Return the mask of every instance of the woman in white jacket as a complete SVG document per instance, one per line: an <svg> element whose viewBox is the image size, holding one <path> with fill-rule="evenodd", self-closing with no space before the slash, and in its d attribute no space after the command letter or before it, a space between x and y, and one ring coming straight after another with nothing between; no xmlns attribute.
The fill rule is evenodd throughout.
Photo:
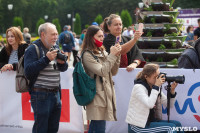
<svg viewBox="0 0 200 133"><path fill-rule="evenodd" d="M181 123L177 121L170 120L169 124L167 121L161 120L162 113L162 109L161 103L165 106L167 105L167 98L165 94L161 91L160 90L161 85L165 82L165 78L164 73L160 75L159 66L156 64L148 64L146 65L145 65L142 71L138 73L137 77L136 78L134 88L133 88L129 104L129 106L127 114L126 121L128 124L128 129L129 133L148 133L152 132L153 133L158 132L162 133L167 132L173 132L173 127L181 127ZM177 85L174 81L171 85L171 99L170 97L171 106L175 105L174 104L176 94L175 89Z"/></svg>

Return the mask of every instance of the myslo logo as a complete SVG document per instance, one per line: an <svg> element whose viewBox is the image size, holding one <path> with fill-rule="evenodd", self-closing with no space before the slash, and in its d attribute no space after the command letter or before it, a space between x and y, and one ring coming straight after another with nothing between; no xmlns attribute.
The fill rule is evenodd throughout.
<svg viewBox="0 0 200 133"><path fill-rule="evenodd" d="M199 129L196 127L173 127L169 129L172 131L178 131L176 132L181 131L197 131Z"/></svg>
<svg viewBox="0 0 200 133"><path fill-rule="evenodd" d="M188 108L190 109L193 114L194 112L194 115L193 115L196 120L200 123L200 115L197 115L197 110L196 112L197 105L195 109L195 106L193 105L193 101L194 101L198 100L200 103L200 95L198 96L197 97L197 98L193 95L198 94L200 93L198 92L199 93L194 93L195 90L199 87L200 87L200 82L198 82L194 84L189 88L187 95L188 97L192 97L191 98L187 98L185 101L183 106L182 109L181 109L177 100L175 102L175 107L176 111L180 114L184 114ZM163 107L163 114L166 114L167 113L167 109L164 109ZM185 127L188 129L189 129L189 127ZM185 129L184 131L186 131Z"/></svg>

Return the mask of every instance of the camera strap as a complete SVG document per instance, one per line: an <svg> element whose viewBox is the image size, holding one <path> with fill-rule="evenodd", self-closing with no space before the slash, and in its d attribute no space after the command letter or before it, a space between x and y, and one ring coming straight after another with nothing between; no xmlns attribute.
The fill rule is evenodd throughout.
<svg viewBox="0 0 200 133"><path fill-rule="evenodd" d="M162 95L161 94L162 90L162 86L161 84L159 95L158 93L158 98L160 95L160 100Z"/></svg>

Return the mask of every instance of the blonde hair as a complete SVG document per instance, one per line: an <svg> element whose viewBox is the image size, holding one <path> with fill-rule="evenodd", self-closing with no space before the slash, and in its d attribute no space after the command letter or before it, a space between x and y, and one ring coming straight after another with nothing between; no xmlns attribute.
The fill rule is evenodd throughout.
<svg viewBox="0 0 200 133"><path fill-rule="evenodd" d="M136 77L136 79L138 79L145 80L145 76L149 77L153 74L159 69L159 65L151 63L152 64L146 64L143 69L143 70L138 73Z"/></svg>
<svg viewBox="0 0 200 133"><path fill-rule="evenodd" d="M25 43L25 41L24 41L22 33L18 27L9 27L11 28L7 29L6 34L6 39L7 43L6 48L7 53L9 56L12 50L12 46L8 43L8 33L10 30L13 34L18 45L18 46Z"/></svg>
<svg viewBox="0 0 200 133"><path fill-rule="evenodd" d="M103 28L104 32L110 32L108 28L108 26L111 26L113 19L118 18L120 18L121 19L119 15L115 14L111 14L110 16L104 19L104 24Z"/></svg>
<svg viewBox="0 0 200 133"><path fill-rule="evenodd" d="M28 33L29 32L29 28L25 27L23 30L24 33Z"/></svg>

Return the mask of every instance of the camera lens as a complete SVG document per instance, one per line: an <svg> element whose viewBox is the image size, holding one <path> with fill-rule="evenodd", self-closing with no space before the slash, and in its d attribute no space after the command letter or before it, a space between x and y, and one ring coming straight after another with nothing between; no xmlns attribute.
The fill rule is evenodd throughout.
<svg viewBox="0 0 200 133"><path fill-rule="evenodd" d="M180 84L184 84L185 80L185 76L184 75L181 75L177 76L166 76L166 81L169 82L174 82L175 80L175 82Z"/></svg>

